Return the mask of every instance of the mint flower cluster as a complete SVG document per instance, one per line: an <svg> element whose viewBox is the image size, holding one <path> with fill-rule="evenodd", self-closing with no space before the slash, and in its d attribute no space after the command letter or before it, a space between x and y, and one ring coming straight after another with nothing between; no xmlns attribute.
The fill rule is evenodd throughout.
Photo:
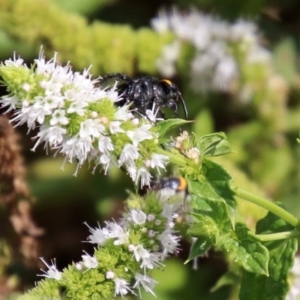
<svg viewBox="0 0 300 300"><path fill-rule="evenodd" d="M180 238L174 231L174 220L178 215L178 204L172 204L167 201L160 199L159 194L150 192L144 199L134 195L129 199L127 209L119 223L112 221L106 222L104 227L89 228L90 234L87 239L88 242L96 245L94 255L84 254L81 261L74 263L63 271L59 271L54 263L50 265L43 261L49 269L39 276L46 277L37 286L21 299L38 299L44 295L55 297L59 300L63 290L68 299L111 299L117 296L124 296L130 293L137 294L141 297L141 291L143 290L154 295L153 288L158 283L149 276L149 272L154 269L163 267L164 258L178 250Z"/></svg>
<svg viewBox="0 0 300 300"><path fill-rule="evenodd" d="M36 142L33 150L41 144L65 156L65 161L77 163L76 174L80 166L87 161L93 165L95 170L99 165L106 174L113 165L125 169L135 183L142 186L149 185L152 176L149 170L154 169L161 171L168 162L168 157L155 151L159 148L157 130L154 125L157 112L154 108L147 111L147 117L139 116L130 110L130 104L119 107L115 104L122 99L116 90L116 85L109 89L102 89L99 85L99 80L92 79L88 68L81 73L72 71L72 67L69 63L65 66L60 65L57 60L57 54L47 62L41 52L39 57L29 69L25 64L22 59L15 56L11 59L4 62L0 67L0 75L8 90L9 94L0 98L0 102L8 111L15 110L13 120L17 125L27 124L29 131L37 127L39 131L34 138Z"/></svg>
<svg viewBox="0 0 300 300"><path fill-rule="evenodd" d="M169 77L176 75L176 66L182 49L184 45L189 44L195 49L195 53L190 63L190 70L191 84L194 90L201 92L206 91L231 91L236 89L237 81L245 78L254 66L259 69L255 72L261 72L265 67L269 68L271 63L271 56L270 52L261 46L259 36L257 33L256 25L252 22L241 19L232 24L228 22L207 14L204 14L194 9L185 12L181 12L175 8L171 12L161 11L157 17L152 20L152 26L158 33L170 32L174 33L175 37L174 41L163 49L162 55L157 62L157 67L162 74ZM240 92L240 98L247 100L252 96L251 86L244 85Z"/></svg>

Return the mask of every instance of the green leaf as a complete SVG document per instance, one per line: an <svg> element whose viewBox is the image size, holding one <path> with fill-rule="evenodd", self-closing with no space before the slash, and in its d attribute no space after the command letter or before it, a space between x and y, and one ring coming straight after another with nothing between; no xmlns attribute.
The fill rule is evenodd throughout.
<svg viewBox="0 0 300 300"><path fill-rule="evenodd" d="M237 284L240 280L240 278L237 273L238 272L234 272L230 270L229 271L225 273L225 274L221 276L214 286L210 289L211 292L215 292L216 291L222 287L228 285L237 285Z"/></svg>
<svg viewBox="0 0 300 300"><path fill-rule="evenodd" d="M218 195L226 200L226 202L229 202L231 206L236 207L236 203L234 199L234 194L231 189L229 185L233 178L231 176L221 165L208 159L204 159L203 166L204 171L207 182L212 186Z"/></svg>
<svg viewBox="0 0 300 300"><path fill-rule="evenodd" d="M192 246L189 256L186 263L197 257L202 255L206 253L212 245L216 244L217 239L219 234L219 230L217 225L212 218L203 214L191 213L198 222L195 223L188 229L187 234L193 237L197 237L196 242Z"/></svg>
<svg viewBox="0 0 300 300"><path fill-rule="evenodd" d="M253 273L265 275L268 275L268 269L269 253L268 249L257 240L248 234L249 230L246 225L237 222L235 230L228 234L221 237L218 242L220 249L222 249L233 255L235 261L243 267L246 271Z"/></svg>
<svg viewBox="0 0 300 300"><path fill-rule="evenodd" d="M291 239L282 243L281 242L281 246L270 252L269 273L269 277L255 274L244 271L243 278L240 293L240 300L284 300L287 293L289 289L288 278L288 273L293 263L294 257L297 250L297 239Z"/></svg>
<svg viewBox="0 0 300 300"><path fill-rule="evenodd" d="M200 237L205 238L209 240L211 244L215 244L218 236L219 232L218 226L213 219L208 216L204 215L205 214L192 213L192 214L197 221L197 223L192 224L188 230L187 232L189 236L200 238Z"/></svg>
<svg viewBox="0 0 300 300"><path fill-rule="evenodd" d="M226 136L223 132L218 132L220 133L214 133L202 136L196 143L197 146L203 156L218 156L230 153L232 152L231 148Z"/></svg>
<svg viewBox="0 0 300 300"><path fill-rule="evenodd" d="M212 246L207 239L203 238L198 238L192 245L188 259L185 262L185 264L196 258L205 254L209 249Z"/></svg>
<svg viewBox="0 0 300 300"><path fill-rule="evenodd" d="M231 175L220 165L217 163L207 159L204 159L202 168L205 169L205 173L206 183L209 184L216 194L226 202L228 215L232 223L234 223L236 212L237 207L236 202L234 198L234 194L230 187L230 183L232 179Z"/></svg>
<svg viewBox="0 0 300 300"><path fill-rule="evenodd" d="M289 271L293 264L294 258L298 248L297 239L288 239L290 240L276 241L267 243L266 246L269 250L270 255L269 268L269 277L251 273L244 271L240 293L240 300L284 300L289 289L288 276ZM291 226L271 213L269 212L267 216L258 222L256 233L262 234L275 233L292 229L292 226Z"/></svg>
<svg viewBox="0 0 300 300"><path fill-rule="evenodd" d="M163 138L166 134L169 131L175 128L177 128L181 126L182 125L193 122L193 121L186 120L180 119L168 119L166 120L165 120L158 122L156 126L158 130L160 138Z"/></svg>
<svg viewBox="0 0 300 300"><path fill-rule="evenodd" d="M230 188L229 184L232 178L220 165L207 159L204 159L202 166L203 175L199 175L198 180L192 180L187 178L189 189L189 193L192 199L192 203L195 209L201 211L206 215L212 218L219 226L226 227L226 232L231 230L235 220L236 208L236 204L233 193Z"/></svg>

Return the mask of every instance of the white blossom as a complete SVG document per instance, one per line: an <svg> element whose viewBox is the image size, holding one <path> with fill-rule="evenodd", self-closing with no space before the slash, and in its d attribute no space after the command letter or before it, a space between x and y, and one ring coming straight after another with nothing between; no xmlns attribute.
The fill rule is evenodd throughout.
<svg viewBox="0 0 300 300"><path fill-rule="evenodd" d="M53 112L52 117L50 121L50 125L54 126L54 125L58 124L63 125L67 125L69 122L68 118L65 115L66 111L62 109L58 109Z"/></svg>
<svg viewBox="0 0 300 300"><path fill-rule="evenodd" d="M133 250L134 254L134 255L137 261L139 262L140 260L145 261L143 260L148 260L150 256L150 252L143 247L143 245L137 245L136 247L135 245L134 252Z"/></svg>
<svg viewBox="0 0 300 300"><path fill-rule="evenodd" d="M165 167L165 166L168 162L169 158L166 156L161 154L153 153L151 159L148 161L148 165L152 168L156 168L159 174L160 174L160 172L159 168L166 170Z"/></svg>
<svg viewBox="0 0 300 300"><path fill-rule="evenodd" d="M129 166L133 166L135 165L134 161L139 158L140 153L139 155L138 149L133 145L127 143L123 148L122 152L118 161L119 167L125 164Z"/></svg>
<svg viewBox="0 0 300 300"><path fill-rule="evenodd" d="M137 170L135 182L137 185L140 180L140 183L141 187L145 186L150 186L152 176L151 175L148 170L144 167L142 167L138 169Z"/></svg>
<svg viewBox="0 0 300 300"><path fill-rule="evenodd" d="M117 109L116 113L115 114L115 119L121 121L126 121L132 118L133 117L132 113L128 111L128 108L130 108L126 105L123 106Z"/></svg>
<svg viewBox="0 0 300 300"><path fill-rule="evenodd" d="M155 286L158 282L147 276L142 274L136 274L135 277L136 282L135 283L133 287L133 288L137 288L139 290L139 294L141 298L141 290L140 292L141 287L147 292L151 293L154 297L155 296L155 292L154 294L153 290Z"/></svg>
<svg viewBox="0 0 300 300"><path fill-rule="evenodd" d="M102 229L99 225L99 227L94 229L90 227L87 223L84 224L88 227L91 234L91 235L87 236L89 237L87 238L89 243L92 243L100 245L104 245L108 237L108 232L106 228L104 228Z"/></svg>
<svg viewBox="0 0 300 300"><path fill-rule="evenodd" d="M172 44L165 46L160 57L156 62L159 70L164 76L174 76L176 72L177 57L179 57L180 45L187 42L194 46L195 50L195 55L191 62L191 67L190 74L192 87L197 91L203 92L212 90L223 91L230 91L236 81L241 79L243 70L238 64L248 64L259 63L269 67L270 63L270 52L260 45L260 37L257 33L256 25L252 22L241 19L232 24L210 15L204 14L194 9L182 13L176 8L169 12L160 11L157 17L152 20L152 27L159 32L172 31L176 37ZM242 59L235 54L234 48L239 49L243 54Z"/></svg>
<svg viewBox="0 0 300 300"><path fill-rule="evenodd" d="M9 96L11 95L6 95L1 98L2 107L8 107L8 110L7 108L6 113L17 108L17 104L19 103L20 99L15 95Z"/></svg>
<svg viewBox="0 0 300 300"><path fill-rule="evenodd" d="M167 158L154 153L154 148L160 146L156 143L158 135L153 129L154 124L150 122L150 117L155 121L159 120L160 110L154 106L149 113L149 118L135 115L129 111L131 105L114 106L114 103L123 99L117 89L117 82L110 88L102 89L97 83L99 79L93 80L89 68L81 72L73 72L70 63L64 66L57 61L57 52L53 58L47 61L41 51L39 58L35 60L35 64L29 69L22 60L14 56L13 60L9 60L0 66L2 72L7 72L5 79L11 94L1 98L0 103L9 111L14 109L15 111L12 121L19 125L26 124L29 130L37 129L33 151L42 143L47 150L54 150L55 154L60 153L65 156L64 162L77 162L77 167L74 175L86 161L93 165L94 172L99 165L106 175L113 165L125 168L133 181L142 185L149 185L151 178L148 168L164 169ZM19 86L10 87L9 68L16 68L14 76L18 77L17 68L21 68L19 77L15 81L20 81ZM146 149L144 141L148 141L152 146ZM107 101L112 101L111 105L107 105Z"/></svg>
<svg viewBox="0 0 300 300"><path fill-rule="evenodd" d="M164 120L164 118L158 117L157 116L160 112L160 108L155 106L157 105L154 103L151 110L149 109L146 110L146 115L149 120L155 123L158 121Z"/></svg>
<svg viewBox="0 0 300 300"><path fill-rule="evenodd" d="M26 68L28 67L24 66L23 65L24 60L22 58L18 57L16 57L16 52L14 52L13 59L13 61L10 57L9 59L4 61L4 65L8 67L21 67L21 66Z"/></svg>
<svg viewBox="0 0 300 300"><path fill-rule="evenodd" d="M145 223L147 219L147 216L143 211L139 210L132 209L131 211L130 209L130 216L133 222L136 224L140 225Z"/></svg>
<svg viewBox="0 0 300 300"><path fill-rule="evenodd" d="M86 255L82 255L83 263L84 266L89 269L97 268L98 264L98 262L96 258L92 256L91 256L86 253Z"/></svg>
<svg viewBox="0 0 300 300"><path fill-rule="evenodd" d="M109 126L111 134L116 134L120 132L124 132L125 131L121 128L122 122L120 121L112 121Z"/></svg>
<svg viewBox="0 0 300 300"><path fill-rule="evenodd" d="M94 120L95 119L87 119L80 124L80 129L79 134L80 138L86 138L91 137L92 139L97 138L99 138L104 131L105 131L105 127L102 125L98 119Z"/></svg>
<svg viewBox="0 0 300 300"><path fill-rule="evenodd" d="M123 297L124 296L129 292L127 291L129 291L134 294L134 292L130 289L129 284L126 280L118 278L116 278L114 279L115 287L115 296L120 295Z"/></svg>
<svg viewBox="0 0 300 300"><path fill-rule="evenodd" d="M165 256L169 253L173 253L177 251L178 249L180 237L173 234L173 231L169 228L167 228L164 232L159 235L159 239L161 242L164 249L163 251L163 255Z"/></svg>
<svg viewBox="0 0 300 300"><path fill-rule="evenodd" d="M142 261L141 268L144 268L144 270L149 269L154 269L154 267L159 267L164 265L161 263L162 257L163 257L161 253L157 252L151 252L150 251L149 256L144 256Z"/></svg>
<svg viewBox="0 0 300 300"><path fill-rule="evenodd" d="M115 239L114 244L117 245L121 245L127 243L129 240L129 232L121 226L118 224L114 222L106 222L106 227L108 231L108 236L109 238L113 238Z"/></svg>
<svg viewBox="0 0 300 300"><path fill-rule="evenodd" d="M137 147L139 143L145 140L149 139L153 139L153 133L150 132L150 128L153 126L150 124L145 124L139 127L134 130L129 130L127 131L127 135L132 141L133 145Z"/></svg>
<svg viewBox="0 0 300 300"><path fill-rule="evenodd" d="M46 265L48 269L49 270L45 271L41 269L42 272L44 272L44 274L37 275L47 278L51 278L56 280L60 280L62 278L62 274L59 270L58 272L57 268L53 261L51 265L48 265L45 260L41 257L40 258L45 265Z"/></svg>
<svg viewBox="0 0 300 300"><path fill-rule="evenodd" d="M114 150L114 146L110 137L105 136L101 136L99 139L98 146L99 151L103 153L108 154L109 151L113 151Z"/></svg>

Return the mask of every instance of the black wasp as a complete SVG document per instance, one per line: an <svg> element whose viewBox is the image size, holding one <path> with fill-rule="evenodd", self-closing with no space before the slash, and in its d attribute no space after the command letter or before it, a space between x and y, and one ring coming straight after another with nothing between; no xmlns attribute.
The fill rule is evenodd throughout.
<svg viewBox="0 0 300 300"><path fill-rule="evenodd" d="M100 81L101 86L107 81L112 79L120 81L117 86L117 93L122 97L121 101L116 102L116 106L122 106L130 103L132 108L142 115L146 116L146 110L152 110L154 105L159 108L159 115L157 116L164 118L164 114L161 108L168 108L172 110L176 118L178 118L178 105L180 101L183 107L186 120L188 116L187 108L184 100L176 85L169 80L165 79L160 79L155 77L147 76L132 78L125 74L119 73L112 73L104 76Z"/></svg>

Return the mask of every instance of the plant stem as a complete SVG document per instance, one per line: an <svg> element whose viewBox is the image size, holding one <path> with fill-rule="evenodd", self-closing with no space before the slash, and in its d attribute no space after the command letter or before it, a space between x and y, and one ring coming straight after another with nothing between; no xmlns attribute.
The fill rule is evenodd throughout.
<svg viewBox="0 0 300 300"><path fill-rule="evenodd" d="M235 195L243 199L256 204L257 205L271 212L282 219L296 228L300 229L300 220L292 214L288 212L284 209L269 200L263 198L246 191L238 187L232 185L231 188Z"/></svg>
<svg viewBox="0 0 300 300"><path fill-rule="evenodd" d="M168 156L170 160L170 162L176 164L176 165L185 166L187 165L187 160L182 156L178 154L174 154L161 148L157 148L156 151L157 152L164 155Z"/></svg>
<svg viewBox="0 0 300 300"><path fill-rule="evenodd" d="M265 242L279 240L298 237L300 236L300 231L298 230L292 230L294 231L289 231L277 233L271 234L257 234L259 235L251 234L251 235L257 239L262 242Z"/></svg>

